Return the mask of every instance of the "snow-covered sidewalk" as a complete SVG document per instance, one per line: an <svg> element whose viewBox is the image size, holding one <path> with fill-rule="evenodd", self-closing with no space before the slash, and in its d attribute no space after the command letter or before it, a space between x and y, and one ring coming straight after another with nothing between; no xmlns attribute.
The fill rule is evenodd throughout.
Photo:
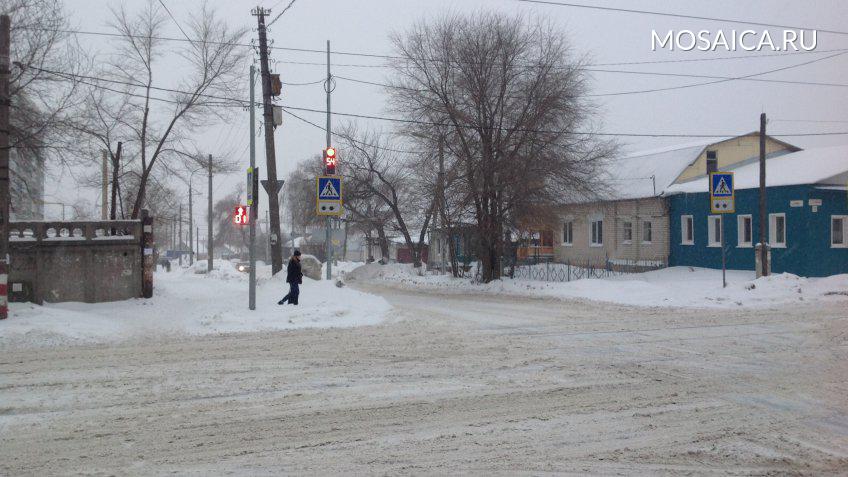
<svg viewBox="0 0 848 477"><path fill-rule="evenodd" d="M457 279L447 275L422 274L408 265L394 264L385 266L370 264L346 274L346 280L381 280L403 288L428 288L447 293L478 293L564 299L583 299L628 305L650 307L687 307L704 308L727 307L757 307L762 308L821 301L848 301L848 273L824 278L804 278L789 274L779 274L759 279L750 271L731 270L727 272L727 288L722 288L721 270L684 267L674 267L643 273L622 275L608 278L575 280L568 282L550 282L506 279L486 284L474 284L468 279Z"/></svg>
<svg viewBox="0 0 848 477"><path fill-rule="evenodd" d="M0 322L0 347L50 346L54 345L102 343L165 335L196 335L323 327L345 327L377 324L384 320L391 307L384 299L344 287L340 288L330 281L315 281L304 277L299 306L280 306L276 303L288 290L283 273L271 278L269 265L258 269L257 306L255 311L248 310L248 285L247 274L236 271L229 262L221 261L210 276L195 274L192 269L177 269L169 273L157 272L154 279L154 297L148 300L140 299L97 304L75 303L46 304L42 306L26 303L12 303L10 309L10 318Z"/></svg>

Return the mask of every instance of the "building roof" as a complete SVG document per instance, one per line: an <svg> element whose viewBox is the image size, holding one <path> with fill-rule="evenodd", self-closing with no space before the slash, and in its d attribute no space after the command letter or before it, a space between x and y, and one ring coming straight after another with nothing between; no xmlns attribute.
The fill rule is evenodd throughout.
<svg viewBox="0 0 848 477"><path fill-rule="evenodd" d="M688 166L693 163L705 148L715 142L700 142L690 144L638 152L611 161L606 168L607 170L604 180L608 182L610 190L609 198L613 200L632 199L650 197L661 195Z"/></svg>
<svg viewBox="0 0 848 477"><path fill-rule="evenodd" d="M766 182L767 187L808 184L831 185L844 186L848 180L848 145L810 149L777 156L767 159ZM741 164L737 167L726 168L728 172L734 172L734 188L738 190L759 187L759 162ZM708 177L702 177L686 182L672 185L665 189L665 194L708 192Z"/></svg>

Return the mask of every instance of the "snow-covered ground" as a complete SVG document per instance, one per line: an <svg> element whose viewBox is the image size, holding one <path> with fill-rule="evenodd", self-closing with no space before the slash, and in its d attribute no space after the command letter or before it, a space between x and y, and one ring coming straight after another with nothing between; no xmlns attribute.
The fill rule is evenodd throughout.
<svg viewBox="0 0 848 477"><path fill-rule="evenodd" d="M248 275L234 269L231 263L222 260L215 262L215 268L209 276L195 273L195 269L206 270L205 261L197 262L193 268L175 269L171 272L156 272L154 280L154 298L95 304L75 303L46 304L42 306L26 303L13 303L10 307L10 318L0 322L0 348L14 346L51 346L55 345L110 342L161 335L196 335L321 327L345 327L377 324L385 318L390 307L384 299L344 287L336 287L334 282L303 279L299 306L275 304L288 290L283 273L272 278L269 265L257 269L258 277L256 311L248 310Z"/></svg>
<svg viewBox="0 0 848 477"><path fill-rule="evenodd" d="M468 279L456 279L448 275L433 275L403 264L384 265L371 264L348 273L345 279L352 282L359 280L380 280L405 288L429 287L451 293L480 293L566 299L584 299L628 305L654 307L773 307L789 304L822 301L848 301L848 273L824 278L805 278L786 273L755 279L754 272L734 270L727 271L727 288L722 288L721 270L684 267L674 267L638 274L629 274L599 279L584 279L567 282L550 282L505 279L487 284L474 284Z"/></svg>

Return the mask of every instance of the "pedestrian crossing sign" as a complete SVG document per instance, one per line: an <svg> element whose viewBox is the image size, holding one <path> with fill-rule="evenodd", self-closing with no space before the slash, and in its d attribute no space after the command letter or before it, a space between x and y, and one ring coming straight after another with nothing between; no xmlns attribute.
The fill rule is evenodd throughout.
<svg viewBox="0 0 848 477"><path fill-rule="evenodd" d="M316 178L316 212L319 215L332 216L338 216L342 214L342 178L339 176L320 176Z"/></svg>
<svg viewBox="0 0 848 477"><path fill-rule="evenodd" d="M710 174L710 191L710 203L711 213L717 214L726 213L735 213L735 200L733 172L714 172Z"/></svg>

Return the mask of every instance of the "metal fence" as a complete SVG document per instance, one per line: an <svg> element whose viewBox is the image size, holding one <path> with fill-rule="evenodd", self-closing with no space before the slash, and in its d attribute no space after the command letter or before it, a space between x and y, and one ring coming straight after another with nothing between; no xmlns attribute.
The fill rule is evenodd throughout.
<svg viewBox="0 0 848 477"><path fill-rule="evenodd" d="M505 276L518 280L545 281L550 282L566 282L588 278L606 278L619 275L645 272L666 267L665 262L656 261L607 260L602 264L588 262L583 264L563 263L549 261L537 263L519 263L512 267L506 267Z"/></svg>

